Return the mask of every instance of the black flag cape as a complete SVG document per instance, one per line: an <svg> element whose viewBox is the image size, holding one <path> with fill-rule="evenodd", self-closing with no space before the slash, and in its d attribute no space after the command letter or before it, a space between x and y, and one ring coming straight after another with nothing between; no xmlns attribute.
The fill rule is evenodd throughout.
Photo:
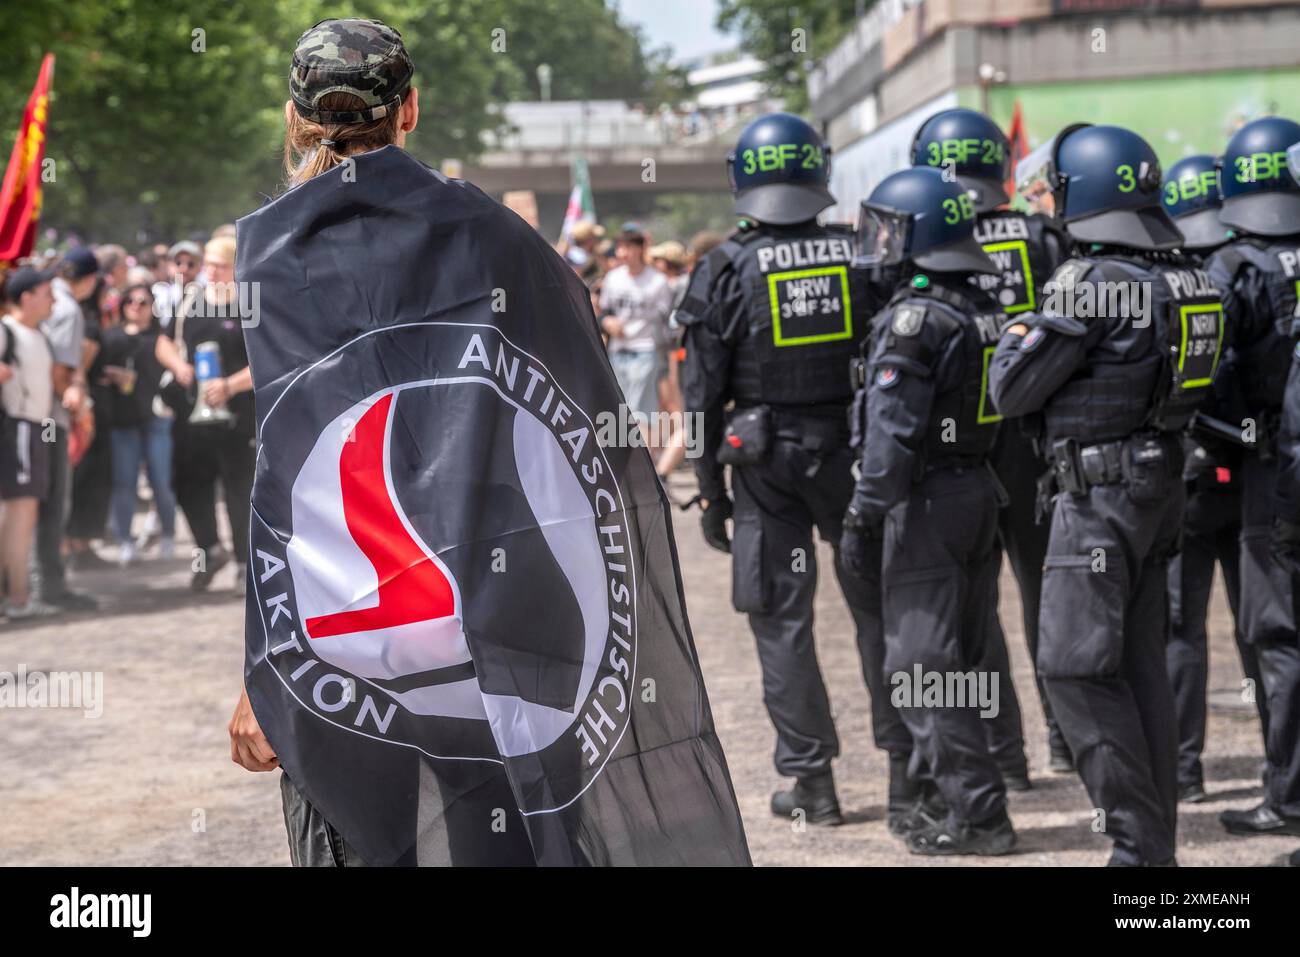
<svg viewBox="0 0 1300 957"><path fill-rule="evenodd" d="M724 755L715 733L684 604L668 505L645 449L623 441L621 399L583 285L534 229L470 184L442 177L392 145L360 156L287 192L238 222L237 279L257 290L258 309L243 318L260 425L248 575L245 682L254 712L291 781L369 864L748 864L748 850Z"/></svg>

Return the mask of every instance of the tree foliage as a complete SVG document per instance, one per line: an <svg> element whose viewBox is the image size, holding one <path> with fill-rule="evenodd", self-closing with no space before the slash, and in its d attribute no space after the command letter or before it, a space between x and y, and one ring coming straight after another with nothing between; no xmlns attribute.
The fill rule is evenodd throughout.
<svg viewBox="0 0 1300 957"><path fill-rule="evenodd" d="M255 207L277 188L290 54L298 35L320 19L366 15L398 27L415 62L421 109L420 127L407 143L413 153L433 165L450 156L471 159L480 151L483 134L501 123L493 107L504 100L537 98L536 65L545 61L553 68L552 98L625 98L650 104L680 88L679 76L666 69L662 53L647 51L637 30L623 23L605 0L364 0L344 3L307 0L41 0L35 3L0 3L0 61L6 64L0 98L0 155L7 159L43 53L57 55L46 155L54 160L55 181L46 184L43 223L97 241L142 242L204 232Z"/></svg>
<svg viewBox="0 0 1300 957"><path fill-rule="evenodd" d="M857 19L859 12L872 8L876 0L720 0L716 21L719 29L737 36L743 49L768 65L764 75L770 95L785 100L787 108L795 112L803 112L807 106L806 74L816 60L828 54L847 34Z"/></svg>

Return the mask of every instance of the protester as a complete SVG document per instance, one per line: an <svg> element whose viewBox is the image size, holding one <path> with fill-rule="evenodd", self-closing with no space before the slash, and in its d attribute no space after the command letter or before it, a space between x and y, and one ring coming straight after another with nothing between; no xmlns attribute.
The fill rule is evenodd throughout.
<svg viewBox="0 0 1300 957"><path fill-rule="evenodd" d="M674 293L674 310L682 302L692 272L704 255L725 241L725 237L717 233L706 231L693 236L688 250L671 241L656 247L660 254L657 258L676 278ZM682 345L683 331L677 322L674 311L669 322L668 376L659 382L660 400L664 408L672 412L684 413L684 405L680 382L680 366L685 357L685 350ZM685 462L689 439L689 423L684 420L677 423L665 448L656 461L656 472L664 479Z"/></svg>
<svg viewBox="0 0 1300 957"><path fill-rule="evenodd" d="M68 590L62 552L68 516L71 485L69 438L73 418L91 414L87 401L86 372L94 353L86 344L83 302L93 294L99 275L99 266L94 254L86 247L75 247L66 254L52 283L54 307L41 327L53 355L56 399L52 412L54 434L50 449L50 482L48 492L40 507L37 532L36 551L40 596L44 603L72 610L89 610L98 605L91 597Z"/></svg>
<svg viewBox="0 0 1300 957"><path fill-rule="evenodd" d="M66 531L67 564L80 571L111 567L93 548L93 541L103 538L109 511L112 484L111 457L107 412L112 393L104 381L103 362L99 354L102 330L116 321L111 289L106 278L100 275L89 297L82 302L84 321L83 365L91 407L91 439L72 471L72 496Z"/></svg>
<svg viewBox="0 0 1300 957"><path fill-rule="evenodd" d="M108 244L97 247L96 256L100 263L103 273L108 280L112 289L119 294L127 284L127 274L130 266L126 251L122 246L114 244Z"/></svg>
<svg viewBox="0 0 1300 957"><path fill-rule="evenodd" d="M8 312L3 318L6 345L3 354L6 371L0 391L4 412L3 447L0 451L0 496L4 501L4 514L0 529L0 550L3 554L5 613L9 619L22 619L51 614L56 610L30 595L28 565L41 501L48 494L50 473L50 444L42 440L42 430L55 405L54 359L40 326L53 309L52 274L23 266L7 276L4 289Z"/></svg>
<svg viewBox="0 0 1300 957"><path fill-rule="evenodd" d="M637 224L627 223L617 238L617 256L620 264L604 277L600 299L601 326L609 338L610 361L629 408L634 412L652 415L659 410L658 383L661 360L668 341L667 319L673 304L671 288L662 273L650 268L646 261L646 236Z"/></svg>
<svg viewBox="0 0 1300 957"><path fill-rule="evenodd" d="M219 355L220 375L202 385L202 400L213 409L227 409L233 419L194 423L184 404L177 408L173 429L173 480L176 500L186 517L202 560L192 577L191 587L198 592L207 589L218 571L231 561L232 553L221 545L216 506L217 485L219 480L230 524L236 573L233 584L236 594L243 594L248 547L249 500L256 458L256 425L252 389L234 279L235 239L226 235L210 240L203 250L207 284L189 287L170 328L156 340L156 358L182 389L191 391L190 403L197 400L194 359L197 346L215 342Z"/></svg>
<svg viewBox="0 0 1300 957"><path fill-rule="evenodd" d="M200 281L200 271L202 252L197 243L186 240L175 243L168 251L169 274L166 282L155 285L153 289L155 300L155 313L163 330L169 327L176 310L183 298L185 289L192 283Z"/></svg>
<svg viewBox="0 0 1300 957"><path fill-rule="evenodd" d="M570 243L564 254L567 260L581 279L590 287L603 273L603 261L597 250L598 243L605 237L605 228L598 224L582 220L574 226L570 235Z"/></svg>
<svg viewBox="0 0 1300 957"><path fill-rule="evenodd" d="M249 596L245 675L247 692L231 723L232 757L254 771L283 765L282 794L294 863L570 865L743 864L750 862L729 776L714 732L686 616L666 512L640 449L605 457L598 438L576 424L621 405L578 279L535 230L470 184L439 176L401 149L419 117L412 65L395 30L372 20L326 20L305 33L295 50L286 113L286 161L294 188L240 220L240 280L262 289L260 320L246 331L259 391L262 449L254 495L258 594ZM349 656L348 673L369 677L346 715L320 712L321 695L299 695L285 669L332 647ZM637 615L636 648L662 678L654 703L634 692L619 623L622 607ZM373 679L392 678L393 735L371 734L366 711ZM527 349L529 376L545 369L547 395L505 369L514 349ZM482 560L508 544L511 565L489 574ZM606 714L601 704L618 686L623 700ZM342 255L355 269L319 269ZM578 476L591 455L590 492ZM296 652L277 644L294 627ZM602 710L604 727L595 732L590 707ZM367 239L378 229L386 238L382 251ZM516 305L496 309L497 292Z"/></svg>
<svg viewBox="0 0 1300 957"><path fill-rule="evenodd" d="M119 564L126 565L136 559L136 547L130 532L137 499L138 476L143 461L161 525L160 558L171 558L174 552L175 506L171 484L171 420L155 415L152 408L162 370L155 354L159 332L153 316L154 302L149 283L141 282L124 289L124 322L105 331L102 338L103 371L112 391L108 417L111 433L113 485L112 496L113 529L119 544Z"/></svg>

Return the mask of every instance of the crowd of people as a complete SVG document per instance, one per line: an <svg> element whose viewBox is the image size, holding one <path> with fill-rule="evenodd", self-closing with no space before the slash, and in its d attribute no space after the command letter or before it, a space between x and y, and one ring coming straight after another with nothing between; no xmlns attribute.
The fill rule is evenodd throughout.
<svg viewBox="0 0 1300 957"><path fill-rule="evenodd" d="M7 270L3 283L3 337L0 372L3 430L0 434L0 553L3 557L4 616L13 620L95 609L97 600L70 587L68 572L132 566L144 558L175 558L177 505L194 538L191 585L197 592L208 588L223 568L234 562L233 592L243 594L249 496L255 460L255 429L250 376L234 294L235 237L233 224L216 230L204 246L189 240L150 246L131 256L119 245L74 245ZM229 550L221 544L217 515L217 485L221 486L231 524Z"/></svg>
<svg viewBox="0 0 1300 957"><path fill-rule="evenodd" d="M683 465L688 447L678 369L682 358L681 331L670 318L683 296L691 273L698 262L726 238L713 230L697 232L686 245L674 239L653 245L650 235L639 223L627 220L613 237L598 223L581 221L557 247L590 290L592 304L606 342L613 371L624 394L628 410L645 427L667 412L662 428L645 429L661 480Z"/></svg>

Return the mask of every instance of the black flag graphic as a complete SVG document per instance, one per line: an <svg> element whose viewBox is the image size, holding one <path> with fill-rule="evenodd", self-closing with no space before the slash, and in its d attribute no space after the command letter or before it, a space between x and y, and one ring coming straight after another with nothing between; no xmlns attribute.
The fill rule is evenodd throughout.
<svg viewBox="0 0 1300 957"><path fill-rule="evenodd" d="M255 382L261 441L253 499L245 682L255 713L290 779L345 838L373 863L745 864L749 856L724 756L717 740L686 616L668 508L645 449L603 447L597 433L621 402L582 284L530 226L470 185L441 177L395 147L384 147L300 185L239 222L237 278L259 286L260 314L247 318L245 334Z"/></svg>

